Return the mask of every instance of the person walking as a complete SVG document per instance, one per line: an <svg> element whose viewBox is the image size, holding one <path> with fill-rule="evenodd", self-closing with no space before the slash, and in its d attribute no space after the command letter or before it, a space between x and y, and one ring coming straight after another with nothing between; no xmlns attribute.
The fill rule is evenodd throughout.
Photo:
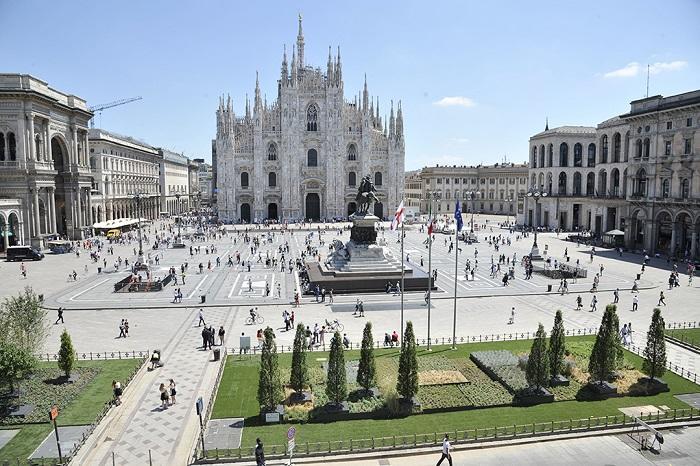
<svg viewBox="0 0 700 466"><path fill-rule="evenodd" d="M633 298L633 302L632 311L637 311L638 309L638 300L639 302L638 294L634 294L636 295Z"/></svg>
<svg viewBox="0 0 700 466"><path fill-rule="evenodd" d="M510 315L510 320L509 318L508 324L514 324L515 316L515 307L512 307Z"/></svg>
<svg viewBox="0 0 700 466"><path fill-rule="evenodd" d="M662 303L665 307L666 306L664 293L663 290L661 290L659 300L657 306L660 306Z"/></svg>
<svg viewBox="0 0 700 466"><path fill-rule="evenodd" d="M121 385L121 383L115 380L113 380L112 385L114 398L113 403L117 406L121 404L121 399L123 392Z"/></svg>
<svg viewBox="0 0 700 466"><path fill-rule="evenodd" d="M61 307L59 307L57 311L58 317L55 323L55 325L58 324L59 320L62 323L64 323L63 312L63 308Z"/></svg>
<svg viewBox="0 0 700 466"><path fill-rule="evenodd" d="M593 296L591 304L591 308L590 312L591 312L597 311L597 299L596 295L593 295Z"/></svg>
<svg viewBox="0 0 700 466"><path fill-rule="evenodd" d="M619 288L615 288L617 289L614 292L614 299L613 303L615 304L619 303Z"/></svg>
<svg viewBox="0 0 700 466"><path fill-rule="evenodd" d="M203 310L201 307L198 314L199 319L198 323L198 327L202 325L206 325L204 318Z"/></svg>
<svg viewBox="0 0 700 466"><path fill-rule="evenodd" d="M443 461L447 459L450 466L452 466L452 460L450 452L451 447L448 434L445 434L443 441L442 448L441 457L439 461L437 462L436 466L440 466Z"/></svg>
<svg viewBox="0 0 700 466"><path fill-rule="evenodd" d="M265 461L265 457L264 452L263 443L260 438L256 438L255 456L256 466L266 466Z"/></svg>
<svg viewBox="0 0 700 466"><path fill-rule="evenodd" d="M220 344L220 346L224 346L225 332L225 330L223 326L220 326L218 333Z"/></svg>
<svg viewBox="0 0 700 466"><path fill-rule="evenodd" d="M159 387L161 406L162 409L167 409L168 405L168 401L169 397L168 392L166 388L164 383L161 383Z"/></svg>
<svg viewBox="0 0 700 466"><path fill-rule="evenodd" d="M170 405L174 405L176 402L176 385L172 377L169 381L170 402Z"/></svg>
<svg viewBox="0 0 700 466"><path fill-rule="evenodd" d="M576 310L579 311L582 309L582 298L579 294L576 299L577 306Z"/></svg>

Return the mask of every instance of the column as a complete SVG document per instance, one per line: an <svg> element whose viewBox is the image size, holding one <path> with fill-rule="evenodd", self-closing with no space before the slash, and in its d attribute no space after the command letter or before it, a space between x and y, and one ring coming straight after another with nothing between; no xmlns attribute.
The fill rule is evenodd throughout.
<svg viewBox="0 0 700 466"><path fill-rule="evenodd" d="M57 229L56 228L56 224L55 199L55 187L51 187L49 190L49 208L50 226L49 233L56 233Z"/></svg>
<svg viewBox="0 0 700 466"><path fill-rule="evenodd" d="M692 258L696 257L697 253L697 247L698 235L696 231L693 231L691 237L691 258Z"/></svg>
<svg viewBox="0 0 700 466"><path fill-rule="evenodd" d="M39 188L33 188L33 220L34 220L33 224L35 231L35 237L38 237L40 234L40 227L39 204Z"/></svg>
<svg viewBox="0 0 700 466"><path fill-rule="evenodd" d="M44 161L51 161L52 159L51 149L50 132L50 120L46 119L44 127L44 135L45 133L44 142L45 147L44 156Z"/></svg>
<svg viewBox="0 0 700 466"><path fill-rule="evenodd" d="M87 222L90 227L94 222L92 211L93 207L91 191L91 189L87 189L87 203L89 207L88 210L88 220Z"/></svg>
<svg viewBox="0 0 700 466"><path fill-rule="evenodd" d="M81 197L82 193L82 189L78 186L76 200L77 198L76 207L76 215L74 224L74 228L78 228L82 227L82 201Z"/></svg>
<svg viewBox="0 0 700 466"><path fill-rule="evenodd" d="M671 256L675 255L676 250L677 232L678 225L675 221L674 223L673 221L672 226L670 252Z"/></svg>
<svg viewBox="0 0 700 466"><path fill-rule="evenodd" d="M9 222L4 224L3 233L4 236L3 241L4 245L4 249L6 254L9 247L9 233L10 229Z"/></svg>
<svg viewBox="0 0 700 466"><path fill-rule="evenodd" d="M71 144L73 156L73 162L77 165L81 164L78 158L77 137L77 128L75 124L73 124L72 127L72 139ZM80 210L80 206L78 206L78 210ZM78 199L80 199L80 196L78 196ZM78 216L80 215L79 213Z"/></svg>
<svg viewBox="0 0 700 466"><path fill-rule="evenodd" d="M35 139L34 119L30 112L29 119L29 144L26 153L26 157L31 160L36 160L37 155L35 152L36 146Z"/></svg>

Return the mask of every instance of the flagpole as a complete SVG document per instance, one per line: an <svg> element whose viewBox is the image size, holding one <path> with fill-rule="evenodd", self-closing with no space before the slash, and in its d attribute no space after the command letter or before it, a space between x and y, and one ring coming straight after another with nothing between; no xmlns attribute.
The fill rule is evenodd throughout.
<svg viewBox="0 0 700 466"><path fill-rule="evenodd" d="M405 290L404 281L405 275L404 252L404 223L402 220L401 225L401 262L402 266L401 271L401 297L400 295L401 303L401 329L403 334L404 312L404 294Z"/></svg>
<svg viewBox="0 0 700 466"><path fill-rule="evenodd" d="M459 235L459 222L455 217L455 256L454 291L454 296L453 319L453 327L452 350L456 349L456 331L457 309L457 285L458 267ZM457 210L461 218L461 211L459 208L459 201L457 201Z"/></svg>

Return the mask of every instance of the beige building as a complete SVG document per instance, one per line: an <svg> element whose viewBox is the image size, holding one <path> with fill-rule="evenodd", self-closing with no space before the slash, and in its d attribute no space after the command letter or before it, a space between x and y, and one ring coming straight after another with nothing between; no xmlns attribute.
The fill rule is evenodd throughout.
<svg viewBox="0 0 700 466"><path fill-rule="evenodd" d="M0 229L2 233L1 250L12 244L31 244L42 246L46 237L55 234L73 239L81 237L93 222L90 206L92 181L88 149L88 122L92 115L83 99L51 88L46 82L27 74L0 74Z"/></svg>
<svg viewBox="0 0 700 466"><path fill-rule="evenodd" d="M407 171L404 177L404 207L407 212L411 212L419 215L420 211L422 192L422 185L421 170Z"/></svg>

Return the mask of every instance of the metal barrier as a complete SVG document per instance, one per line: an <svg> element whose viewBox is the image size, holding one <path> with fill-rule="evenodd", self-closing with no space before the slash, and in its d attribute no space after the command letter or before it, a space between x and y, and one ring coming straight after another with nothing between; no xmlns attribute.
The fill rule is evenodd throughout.
<svg viewBox="0 0 700 466"><path fill-rule="evenodd" d="M80 361L129 359L137 359L146 358L150 355L149 350L133 351L122 351L89 352L76 352L76 359ZM37 355L37 356L40 361L53 362L58 361L59 355L55 353L42 353Z"/></svg>

